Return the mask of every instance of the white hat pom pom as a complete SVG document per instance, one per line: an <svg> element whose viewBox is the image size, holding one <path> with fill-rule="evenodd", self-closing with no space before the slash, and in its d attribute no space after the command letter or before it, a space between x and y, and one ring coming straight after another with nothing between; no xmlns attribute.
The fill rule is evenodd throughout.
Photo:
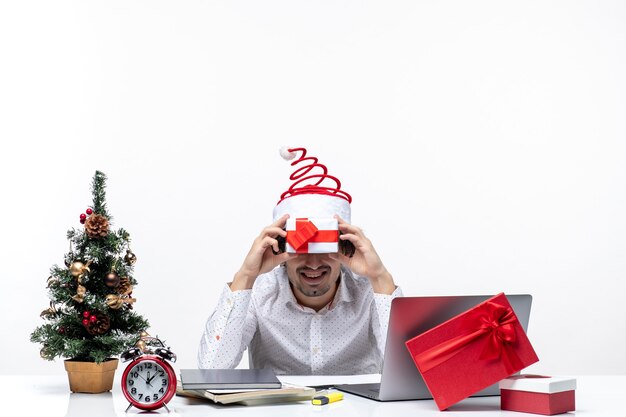
<svg viewBox="0 0 626 417"><path fill-rule="evenodd" d="M284 159L288 161L293 159L296 157L296 153L295 152L291 152L289 151L289 147L285 146L284 146L280 148L280 156Z"/></svg>

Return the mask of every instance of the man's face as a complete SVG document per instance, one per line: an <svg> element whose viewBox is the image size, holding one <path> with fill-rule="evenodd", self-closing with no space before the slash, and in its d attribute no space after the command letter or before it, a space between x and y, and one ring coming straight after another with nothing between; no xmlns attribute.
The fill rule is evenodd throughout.
<svg viewBox="0 0 626 417"><path fill-rule="evenodd" d="M299 294L308 297L318 297L336 289L336 283L340 275L340 262L332 259L326 254L301 254L285 263L289 280L292 286L297 299L300 299Z"/></svg>

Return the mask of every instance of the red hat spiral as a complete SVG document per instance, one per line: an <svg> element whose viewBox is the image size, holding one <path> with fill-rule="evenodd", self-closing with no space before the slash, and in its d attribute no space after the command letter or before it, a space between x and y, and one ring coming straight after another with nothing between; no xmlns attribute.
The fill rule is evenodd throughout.
<svg viewBox="0 0 626 417"><path fill-rule="evenodd" d="M351 204L352 198L347 192L341 190L341 183L337 177L328 174L328 170L326 166L319 163L317 157L307 156L307 150L304 148L282 148L280 151L281 156L287 160L295 159L290 166L298 166L293 172L290 177L293 182L289 189L282 194L278 204L290 197L306 194L318 194L332 196L342 198ZM298 152L301 155L295 160Z"/></svg>

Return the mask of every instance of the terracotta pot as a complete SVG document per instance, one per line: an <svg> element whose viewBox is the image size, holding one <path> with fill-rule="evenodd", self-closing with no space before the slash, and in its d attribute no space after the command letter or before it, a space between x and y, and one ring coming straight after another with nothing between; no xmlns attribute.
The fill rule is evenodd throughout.
<svg viewBox="0 0 626 417"><path fill-rule="evenodd" d="M110 391L112 388L115 371L118 365L119 359L108 359L101 363L89 362L85 362L69 359L64 361L65 368L68 374L70 390L76 393L100 393Z"/></svg>

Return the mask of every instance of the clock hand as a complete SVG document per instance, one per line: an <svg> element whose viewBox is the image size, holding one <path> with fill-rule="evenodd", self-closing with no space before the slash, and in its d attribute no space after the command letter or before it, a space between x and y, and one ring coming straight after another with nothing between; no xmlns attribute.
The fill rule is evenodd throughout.
<svg viewBox="0 0 626 417"><path fill-rule="evenodd" d="M146 381L149 384L151 384L151 381L156 377L156 373L151 377L150 378L150 374L148 371L148 377Z"/></svg>

